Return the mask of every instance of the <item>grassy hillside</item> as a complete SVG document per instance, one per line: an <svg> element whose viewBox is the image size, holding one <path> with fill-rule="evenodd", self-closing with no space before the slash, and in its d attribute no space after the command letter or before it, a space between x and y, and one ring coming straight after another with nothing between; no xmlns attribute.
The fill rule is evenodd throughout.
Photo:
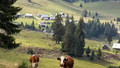
<svg viewBox="0 0 120 68"><path fill-rule="evenodd" d="M19 44L20 42L22 43L21 46L24 47L32 47L30 46L35 47L49 49L54 50L54 48L61 48L61 46L60 45L56 45L55 42L56 41L51 41L51 36L47 36L46 34L34 31L24 30L23 30L20 32L21 33L15 36L16 38L16 40ZM15 63L16 63L20 64L22 61L26 61L30 67L29 59L31 55L25 54L21 54L16 51L16 49L12 50L8 50L2 49L0 47L0 67L13 68L15 68ZM80 57L82 58L74 58L75 62L74 68L97 68L95 67L100 68L105 68L110 65L118 65L120 64L117 60L113 59L110 59L106 61L95 59L95 61L90 61L89 58L85 57ZM54 56L51 58L40 57L39 67L37 68L59 68L59 62L56 58L59 56ZM96 40L89 40L87 39L85 40L86 44L84 45L86 45L85 49L88 46L92 47L91 48L96 50L96 48L97 50L99 46L103 45L105 40L102 40L101 38L101 42ZM54 54L53 52L52 54L46 55L44 56L49 56ZM43 53L42 55L44 55Z"/></svg>
<svg viewBox="0 0 120 68"><path fill-rule="evenodd" d="M83 7L82 9L86 9L91 11L92 12L97 12L104 16L117 17L120 15L120 11L119 13L120 9L120 6L119 8L120 4L120 1L97 1L93 2L85 3L82 1L80 0L76 2L72 5L79 6L80 6L80 3L82 3Z"/></svg>
<svg viewBox="0 0 120 68"><path fill-rule="evenodd" d="M18 6L22 7L23 8L21 12L22 13L31 13L35 15L35 16L40 13L50 14L54 14L60 12L61 11L66 13L71 14L78 16L80 16L81 11L82 10L78 8L80 7L76 7L68 3L61 0L32 0L33 3L32 4L27 2L26 0L18 0L15 5Z"/></svg>
<svg viewBox="0 0 120 68"><path fill-rule="evenodd" d="M31 13L35 16L37 16L38 13L44 13L49 15L50 14L54 14L58 12L62 11L69 14L73 14L75 17L75 19L79 19L80 16L82 12L82 10L87 9L92 11L93 12L99 12L104 15L109 16L113 16L111 15L117 16L119 15L118 3L116 2L97 2L83 3L81 0L72 4L65 2L61 0L32 0L33 2L32 4L27 2L26 0L18 0L15 4L15 6L19 6L23 8L21 12L19 12L24 14L27 13ZM61 45L62 44L55 44L55 41L52 41L52 36L44 33L34 31L23 29L20 33L14 36L16 38L16 42L22 44L19 46L23 47L23 52L24 50L24 48L32 47L35 48L39 48L49 50L53 50L57 49L58 50L57 54L62 51L60 51ZM85 57L86 54L85 53L84 57L79 58L75 58L74 56L75 63L74 68L107 68L107 66L114 65L118 66L120 63L119 61L120 59L118 56L117 59L112 58L114 57L114 56L116 57L112 51L108 51L110 52L104 50L103 52L105 53L109 53L110 55L105 56L105 58L108 57L107 59L103 60L99 60L95 58L95 60L94 61L90 61L88 57ZM25 54L21 54L21 52L17 51L17 49L9 50L7 50L0 48L0 68L16 68L15 63L16 63L20 64L22 61L26 61L30 67L29 59L31 55L24 53ZM59 62L56 58L61 54L58 55L55 55L56 53L52 52L54 53L46 54L46 52L40 55L44 55L45 56L40 56L39 68L59 68ZM85 47L86 49L89 45L92 50L94 49L95 51L100 47L106 43L106 38L96 39L92 38L94 39L85 39ZM20 18L15 21L20 22L22 22L21 21L25 23L27 22L29 25L34 20L32 19L28 19ZM42 20L38 20L34 19L35 23L35 25L38 29L38 23L41 22L42 22ZM83 4L83 8L80 8L79 5L81 1ZM113 6L115 5L113 4L117 4L118 5L117 7ZM118 40L113 40L113 42L116 42ZM117 11L112 11L111 9L113 9ZM112 6L111 6L107 4L110 3ZM89 19L87 17L85 21ZM116 8L110 8L110 7L114 7ZM63 53L62 53L63 56L65 54ZM112 55L113 57L111 57L111 53ZM106 20L109 21L111 20ZM115 14L113 13L115 12ZM52 58L51 56L52 54ZM102 7L104 8L101 8ZM19 47L18 49L19 50Z"/></svg>
<svg viewBox="0 0 120 68"><path fill-rule="evenodd" d="M20 54L13 51L6 50L0 49L0 54L2 54L0 58L0 64L1 66L0 67L11 68L17 68L15 67L15 63L16 63L20 64L22 61L26 61L29 66L30 66L29 59L30 55ZM106 64L105 67L103 63L103 65L101 65L102 63L101 61L101 64L99 64L97 63L84 60L80 59L82 60L75 59L75 63L74 68L89 68L87 67L92 68L97 68L95 67L100 68L105 68ZM53 58L42 58L40 57L39 67L37 68L59 68L59 61L55 58L51 59Z"/></svg>
<svg viewBox="0 0 120 68"><path fill-rule="evenodd" d="M16 40L18 43L22 43L21 46L29 47L30 46L43 48L48 49L60 48L60 45L55 44L55 42L50 39L52 39L51 36L48 35L44 33L32 31L30 31L24 30L19 33L21 34L16 35Z"/></svg>

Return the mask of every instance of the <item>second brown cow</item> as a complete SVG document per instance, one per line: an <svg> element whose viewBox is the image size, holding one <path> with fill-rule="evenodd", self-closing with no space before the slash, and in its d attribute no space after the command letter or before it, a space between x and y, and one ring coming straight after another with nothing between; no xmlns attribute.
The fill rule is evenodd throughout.
<svg viewBox="0 0 120 68"><path fill-rule="evenodd" d="M56 59L60 60L60 68L73 68L74 64L74 59L73 61L72 57L68 56L62 56Z"/></svg>

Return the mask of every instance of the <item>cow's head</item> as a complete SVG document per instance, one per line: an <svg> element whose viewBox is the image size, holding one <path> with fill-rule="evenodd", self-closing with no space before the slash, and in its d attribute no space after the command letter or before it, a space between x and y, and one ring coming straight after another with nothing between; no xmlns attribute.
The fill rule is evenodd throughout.
<svg viewBox="0 0 120 68"><path fill-rule="evenodd" d="M62 57L57 58L57 60L60 60L60 67L64 67L65 62L69 60L64 56L60 56Z"/></svg>

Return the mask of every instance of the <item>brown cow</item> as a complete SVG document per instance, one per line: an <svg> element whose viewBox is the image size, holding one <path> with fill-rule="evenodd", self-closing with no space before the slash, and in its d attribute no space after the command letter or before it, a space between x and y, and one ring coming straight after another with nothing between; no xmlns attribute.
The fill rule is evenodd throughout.
<svg viewBox="0 0 120 68"><path fill-rule="evenodd" d="M37 68L38 67L39 57L37 54L33 54L30 58L31 67L33 68Z"/></svg>
<svg viewBox="0 0 120 68"><path fill-rule="evenodd" d="M73 68L74 64L74 59L73 61L72 57L68 56L62 56L56 59L60 60L60 68Z"/></svg>

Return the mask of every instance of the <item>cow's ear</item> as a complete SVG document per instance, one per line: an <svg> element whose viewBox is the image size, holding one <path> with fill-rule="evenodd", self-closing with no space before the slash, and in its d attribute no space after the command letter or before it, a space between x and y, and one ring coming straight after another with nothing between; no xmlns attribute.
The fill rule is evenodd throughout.
<svg viewBox="0 0 120 68"><path fill-rule="evenodd" d="M57 59L58 60L60 60L59 56Z"/></svg>
<svg viewBox="0 0 120 68"><path fill-rule="evenodd" d="M63 60L68 61L68 59L66 58Z"/></svg>

